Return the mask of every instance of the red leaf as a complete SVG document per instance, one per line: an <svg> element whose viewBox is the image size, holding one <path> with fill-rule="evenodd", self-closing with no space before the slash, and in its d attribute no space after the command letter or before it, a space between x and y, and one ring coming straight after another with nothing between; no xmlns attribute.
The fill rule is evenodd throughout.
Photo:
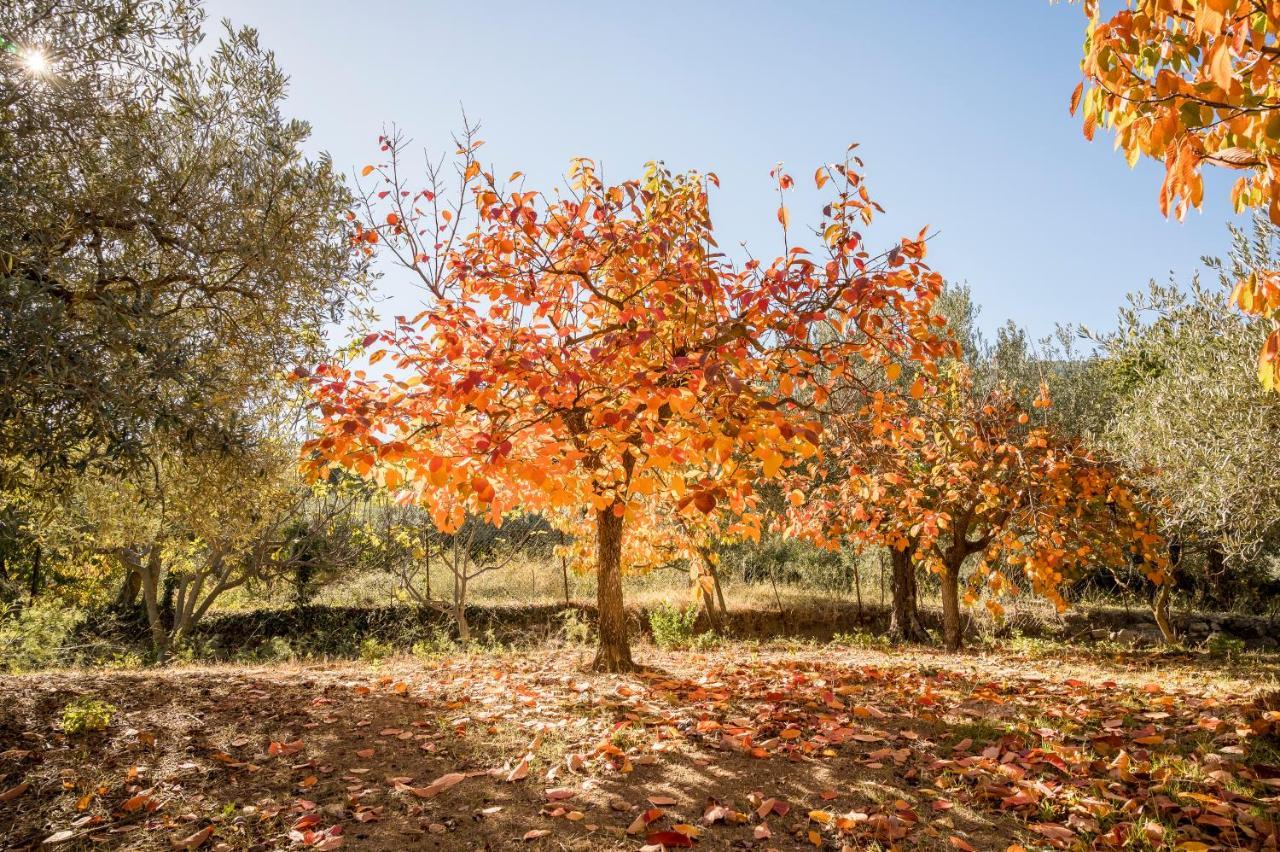
<svg viewBox="0 0 1280 852"><path fill-rule="evenodd" d="M679 847L693 847L694 843L692 839L686 835L672 830L666 830L652 833L646 836L646 844L659 844L668 848Z"/></svg>

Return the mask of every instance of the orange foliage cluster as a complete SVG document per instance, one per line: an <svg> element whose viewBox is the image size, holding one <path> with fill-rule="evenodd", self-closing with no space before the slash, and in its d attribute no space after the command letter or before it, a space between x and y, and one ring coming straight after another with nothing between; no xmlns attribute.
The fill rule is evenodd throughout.
<svg viewBox="0 0 1280 852"><path fill-rule="evenodd" d="M955 583L965 558L977 554L981 560L969 577L971 602L986 586L989 606L999 611L998 597L1019 587L1003 574L1003 566L1023 571L1033 590L1064 607L1059 587L1089 564L1121 565L1140 557L1152 581L1162 581L1166 566L1165 548L1151 518L1141 507L1145 500L1128 486L1117 469L1095 456L1077 441L1064 439L1046 425L1031 424L1031 414L1012 390L1001 385L977 393L967 368L950 364L938 378L918 390L918 400L877 392L866 406L841 418L834 464L822 487L808 500L794 500L790 530L832 548L850 540L893 547L942 576L945 585ZM1043 386L1031 409L1045 409L1051 404Z"/></svg>
<svg viewBox="0 0 1280 852"><path fill-rule="evenodd" d="M1171 207L1181 219L1189 206L1200 207L1203 199L1202 165L1208 164L1249 171L1235 183L1231 196L1235 209L1266 208L1273 223L1280 224L1280 3L1275 0L1131 0L1108 20L1102 20L1097 0L1085 0L1085 10L1090 18L1082 67L1089 88L1082 82L1071 98L1071 109L1083 109L1084 133L1091 140L1097 127L1115 129L1118 146L1133 164L1142 154L1165 161L1166 175L1160 194L1160 209L1167 215ZM1233 300L1247 313L1280 319L1280 289L1271 275L1239 281ZM1280 385L1280 332L1278 328L1269 338L1260 356L1259 374L1270 390Z"/></svg>
<svg viewBox="0 0 1280 852"><path fill-rule="evenodd" d="M457 227L463 207L439 209L437 192L408 193L395 183L384 193L394 209L355 237L363 248L382 240L422 273L432 298L423 313L365 341L370 364L386 358L393 370L381 376L334 364L321 365L310 378L322 416L319 433L305 446L306 463L317 475L338 465L430 508L439 526L451 530L471 511L496 521L515 509L544 512L575 531L596 513L611 512L628 523L630 562L644 565L674 540L668 531L725 516L730 536L759 536L756 483L817 452L822 428L815 413L826 401L828 381L847 372L851 362L929 361L944 347L929 312L943 279L925 265L923 234L872 257L859 232L878 208L865 191L855 158L820 171L819 181L839 188L826 210L821 250L790 249L770 263L732 264L718 251L707 206L715 175L675 174L651 164L642 179L607 185L590 159L575 160L563 196L503 187L474 160L471 148L460 167L472 228ZM792 179L778 172L780 192Z"/></svg>

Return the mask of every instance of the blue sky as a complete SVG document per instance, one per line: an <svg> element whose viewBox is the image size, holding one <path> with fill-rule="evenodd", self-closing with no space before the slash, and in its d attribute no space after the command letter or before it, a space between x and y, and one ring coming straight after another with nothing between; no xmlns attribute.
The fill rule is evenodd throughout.
<svg viewBox="0 0 1280 852"><path fill-rule="evenodd" d="M930 249L930 263L949 279L968 282L982 307L981 325L988 333L1009 317L1041 336L1063 321L1109 328L1125 293L1173 273L1184 281L1200 267L1200 256L1226 252L1231 174L1214 174L1206 187L1206 209L1181 223L1162 219L1155 204L1163 169L1149 160L1131 171L1105 134L1087 144L1066 105L1077 76L1084 21L1079 5L1050 4L1044 0L850 0L846 2L481 2L340 2L336 0L207 0L211 24L223 17L256 28L292 78L289 111L313 123L313 149L328 151L347 172L379 157L376 140L385 124L397 123L417 142L440 151L460 124L459 105L483 122L484 155L501 173L524 170L531 186L552 186L575 154L597 158L613 180L636 176L645 160L717 172L723 184L712 205L722 247L731 251L744 240L756 256L774 256L780 245L769 169L780 160L806 189L816 166L841 157L848 142L859 141L872 193L888 212L866 235L877 246L929 225L939 232ZM790 198L793 227L818 221L819 198L808 188ZM416 297L405 278L388 275L389 313L403 311Z"/></svg>

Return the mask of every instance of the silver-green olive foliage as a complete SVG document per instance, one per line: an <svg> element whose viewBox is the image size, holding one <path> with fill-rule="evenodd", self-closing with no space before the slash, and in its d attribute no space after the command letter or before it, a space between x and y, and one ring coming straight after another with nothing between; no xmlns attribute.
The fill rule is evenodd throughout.
<svg viewBox="0 0 1280 852"><path fill-rule="evenodd" d="M0 456L4 461L0 490L9 490L16 471L68 472L98 463L122 470L145 455L152 441L229 448L242 438L241 417L257 394L294 366L316 360L324 344L323 329L340 315L359 280L348 253L342 218L349 197L327 159L309 160L301 151L310 127L281 114L287 79L252 30L226 28L216 44L202 43L203 12L192 0L9 0L0 10L0 317Z"/></svg>
<svg viewBox="0 0 1280 852"><path fill-rule="evenodd" d="M1233 248L1227 261L1205 260L1222 278L1220 286L1205 286L1197 279L1187 288L1152 284L1146 293L1132 296L1115 333L1102 339L1117 400L1106 442L1163 502L1166 528L1174 539L1211 551L1229 565L1249 565L1280 531L1280 398L1257 382L1256 353L1269 332L1268 321L1240 314L1228 302L1229 283L1253 269L1272 268L1280 261L1280 232L1260 221L1250 233L1233 229Z"/></svg>

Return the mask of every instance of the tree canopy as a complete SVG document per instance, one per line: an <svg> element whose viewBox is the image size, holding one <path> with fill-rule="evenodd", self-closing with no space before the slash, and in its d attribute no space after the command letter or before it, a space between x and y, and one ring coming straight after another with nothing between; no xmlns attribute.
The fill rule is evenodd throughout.
<svg viewBox="0 0 1280 852"><path fill-rule="evenodd" d="M243 437L245 409L290 367L321 357L325 326L339 318L358 285L340 218L350 198L328 161L307 159L301 151L310 127L281 113L287 79L250 29L227 29L211 50L202 45L203 12L188 0L120 0L61 3L24 0L6 6L3 37L11 49L0 53L0 182L6 195L0 214L0 379L7 391L0 402L0 454L5 491L35 471L53 474L97 464L121 471L139 462L151 441L229 450Z"/></svg>

